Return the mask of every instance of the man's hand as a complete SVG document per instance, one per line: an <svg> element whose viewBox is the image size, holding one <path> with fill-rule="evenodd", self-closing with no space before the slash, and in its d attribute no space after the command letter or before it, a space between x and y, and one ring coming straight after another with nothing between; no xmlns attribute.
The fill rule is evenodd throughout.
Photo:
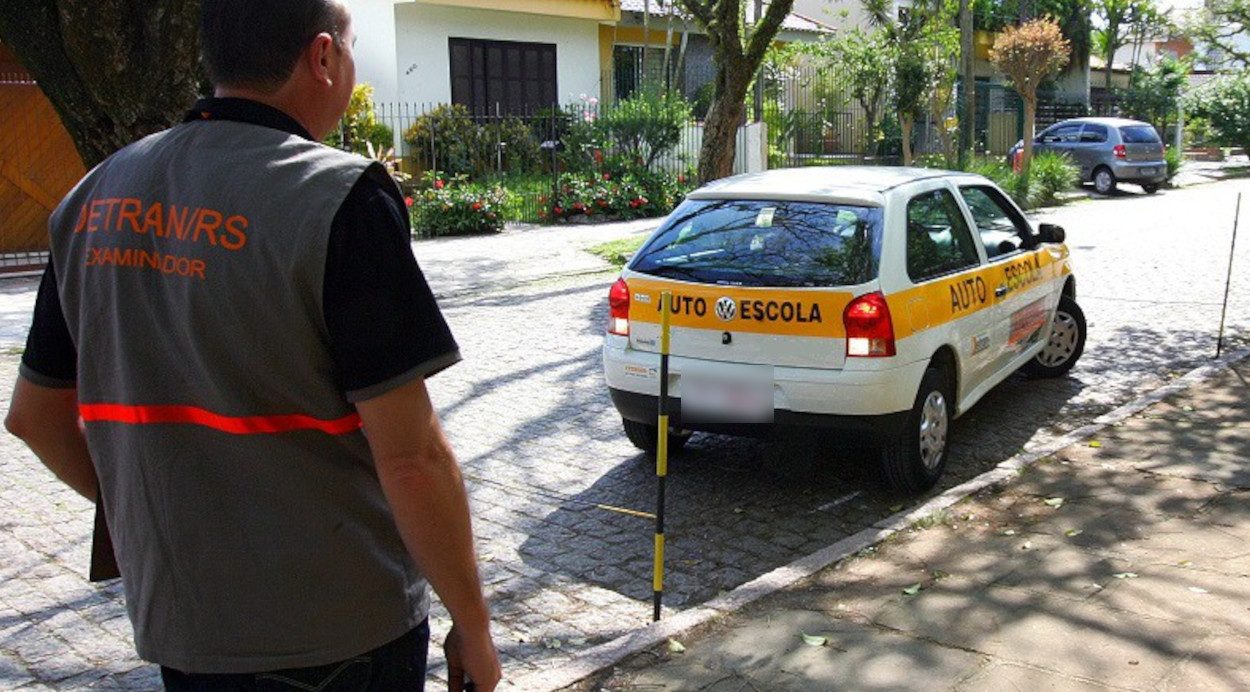
<svg viewBox="0 0 1250 692"><path fill-rule="evenodd" d="M488 632L474 636L467 636L458 626L454 624L444 643L444 651L448 667L449 692L460 692L466 689L466 683L472 685L473 692L492 692L501 678L501 671L495 648Z"/></svg>

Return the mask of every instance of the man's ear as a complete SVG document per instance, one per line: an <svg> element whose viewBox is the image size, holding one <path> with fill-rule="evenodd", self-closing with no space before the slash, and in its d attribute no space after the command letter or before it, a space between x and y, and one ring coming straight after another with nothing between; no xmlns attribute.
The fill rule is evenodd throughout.
<svg viewBox="0 0 1250 692"><path fill-rule="evenodd" d="M315 81L320 84L332 85L332 61L336 59L334 38L328 33L322 32L312 39L305 53L304 59Z"/></svg>

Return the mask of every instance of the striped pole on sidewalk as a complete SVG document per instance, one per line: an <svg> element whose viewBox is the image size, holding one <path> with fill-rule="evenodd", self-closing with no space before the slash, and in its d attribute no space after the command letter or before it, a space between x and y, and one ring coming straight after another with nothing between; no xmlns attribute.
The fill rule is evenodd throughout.
<svg viewBox="0 0 1250 692"><path fill-rule="evenodd" d="M664 515L666 487L669 417L668 382L670 341L671 304L672 296L670 292L665 291L661 293L660 376L660 386L658 408L658 435L656 456L657 472L657 497L653 573L653 621L659 621L661 617L663 586L663 572L665 541L664 528Z"/></svg>

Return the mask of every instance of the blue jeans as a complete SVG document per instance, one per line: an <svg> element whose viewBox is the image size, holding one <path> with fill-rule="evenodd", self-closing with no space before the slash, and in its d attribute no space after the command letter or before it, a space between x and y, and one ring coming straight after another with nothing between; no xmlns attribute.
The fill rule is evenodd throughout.
<svg viewBox="0 0 1250 692"><path fill-rule="evenodd" d="M429 638L428 620L414 629L395 640L376 649L339 662L319 666L246 674L190 674L163 667L160 672L167 692L421 692L424 688Z"/></svg>

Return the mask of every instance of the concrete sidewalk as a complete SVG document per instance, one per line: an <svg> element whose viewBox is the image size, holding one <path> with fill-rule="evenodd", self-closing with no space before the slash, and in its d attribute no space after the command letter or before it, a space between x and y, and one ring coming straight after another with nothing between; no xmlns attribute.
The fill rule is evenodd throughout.
<svg viewBox="0 0 1250 692"><path fill-rule="evenodd" d="M1147 407L1131 405L1097 433L999 479L968 498L892 533L796 584L690 630L671 629L676 644L654 646L569 688L579 690L1146 690L1250 690L1250 359L1204 372L1208 377Z"/></svg>

